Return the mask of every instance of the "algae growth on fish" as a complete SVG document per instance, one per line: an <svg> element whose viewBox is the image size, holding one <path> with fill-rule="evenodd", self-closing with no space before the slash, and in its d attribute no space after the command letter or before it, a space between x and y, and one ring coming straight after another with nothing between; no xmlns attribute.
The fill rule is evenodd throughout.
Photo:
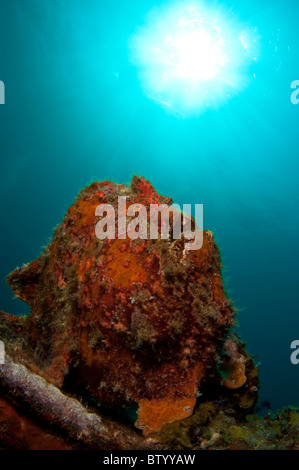
<svg viewBox="0 0 299 470"><path fill-rule="evenodd" d="M99 446L115 445L112 437L116 430L125 437L119 440L120 448L148 446L152 445L173 448L224 446L227 438L221 436L222 431L236 437L250 447L256 444L243 438L249 434L241 423L252 411L256 402L259 383L256 366L241 341L233 331L235 311L223 288L220 255L211 232L204 230L202 248L192 251L184 249L184 231L181 238L147 239L125 237L99 240L95 231L97 206L108 203L118 211L117 203L120 196L126 197L126 203L149 208L151 204L172 204L171 199L159 195L149 181L135 175L129 187L107 181L94 183L80 192L74 203L68 210L62 222L55 230L52 240L40 257L9 274L7 281L16 296L30 304L31 312L27 317L14 317L2 312L0 330L10 362L0 367L1 396L4 411L13 408L16 403L9 403L11 396L19 402L26 396L26 407L31 409L49 423L64 426L61 414L70 415L70 423L74 420L71 410L78 399L83 398L89 407L94 407L95 418L104 413L109 424L105 432L93 429ZM25 417L21 419L33 441L37 441L35 424ZM208 438L207 425L212 417L217 423L214 434ZM129 409L136 417L120 429L118 421L124 421ZM96 448L94 435L88 433L83 445ZM48 445L63 446L69 445L52 437ZM81 407L77 413L84 422L86 410ZM19 419L18 408L12 412L16 423ZM53 413L48 416L49 399L53 404ZM43 448L46 444L41 432L39 444ZM1 440L6 443L6 433L0 433ZM50 397L47 382L53 389ZM291 420L296 421L296 411ZM73 398L66 399L65 393Z"/></svg>

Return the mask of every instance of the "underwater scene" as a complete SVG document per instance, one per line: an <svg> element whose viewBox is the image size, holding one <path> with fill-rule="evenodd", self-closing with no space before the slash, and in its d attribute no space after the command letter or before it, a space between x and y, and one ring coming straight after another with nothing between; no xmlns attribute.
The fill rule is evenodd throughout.
<svg viewBox="0 0 299 470"><path fill-rule="evenodd" d="M78 450L184 452L211 450L299 450L299 189L299 54L298 37L299 3L295 0L189 0L115 0L107 3L102 0L0 0L0 167L1 239L0 258L0 450Z"/></svg>

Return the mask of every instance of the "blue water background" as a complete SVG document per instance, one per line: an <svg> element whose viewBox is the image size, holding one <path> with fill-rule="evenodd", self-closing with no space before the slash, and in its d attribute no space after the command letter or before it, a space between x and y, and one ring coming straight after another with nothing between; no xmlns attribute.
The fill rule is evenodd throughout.
<svg viewBox="0 0 299 470"><path fill-rule="evenodd" d="M0 107L0 197L1 216L0 249L0 309L17 314L29 312L27 306L20 301L12 299L12 294L5 282L5 276L16 267L37 257L50 238L54 226L59 223L78 191L93 180L108 180L129 183L133 174L145 175L161 194L172 196L176 203L204 203L204 227L213 231L222 254L227 291L238 309L239 331L259 365L263 399L269 400L273 409L298 403L299 367L290 363L290 342L299 338L298 209L298 144L299 106L291 105L291 82L299 78L298 1L234 0L220 2L222 6L257 28L260 38L260 58L254 69L256 77L245 90L217 110L210 110L198 117L178 118L148 99L139 81L136 67L131 63L128 40L142 22L148 10L160 2L151 0L118 0L107 2L96 0L0 0L0 78L6 85L6 105Z"/></svg>

